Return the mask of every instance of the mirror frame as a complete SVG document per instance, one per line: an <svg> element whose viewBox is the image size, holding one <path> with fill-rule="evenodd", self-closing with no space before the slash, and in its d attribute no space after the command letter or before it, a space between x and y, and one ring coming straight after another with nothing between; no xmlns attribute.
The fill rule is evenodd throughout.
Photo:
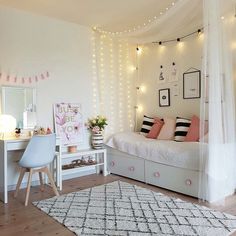
<svg viewBox="0 0 236 236"><path fill-rule="evenodd" d="M32 89L33 93L33 111L36 112L37 112L36 101L37 101L36 97L37 99L36 89L35 87L31 87L17 86L3 86L5 85L1 86L1 114L4 114L6 109L6 97L5 99L6 93L6 89L10 88L21 89Z"/></svg>

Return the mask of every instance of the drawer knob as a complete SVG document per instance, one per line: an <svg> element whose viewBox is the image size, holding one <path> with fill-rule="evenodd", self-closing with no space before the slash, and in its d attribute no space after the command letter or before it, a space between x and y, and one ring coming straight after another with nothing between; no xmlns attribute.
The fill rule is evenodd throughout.
<svg viewBox="0 0 236 236"><path fill-rule="evenodd" d="M136 169L133 167L129 167L129 171L134 171Z"/></svg>
<svg viewBox="0 0 236 236"><path fill-rule="evenodd" d="M111 166L115 166L115 162L113 160L110 164Z"/></svg>
<svg viewBox="0 0 236 236"><path fill-rule="evenodd" d="M189 186L193 183L192 182L190 179L186 179L185 184Z"/></svg>
<svg viewBox="0 0 236 236"><path fill-rule="evenodd" d="M159 172L155 172L154 175L154 177L159 178L160 177L160 173Z"/></svg>

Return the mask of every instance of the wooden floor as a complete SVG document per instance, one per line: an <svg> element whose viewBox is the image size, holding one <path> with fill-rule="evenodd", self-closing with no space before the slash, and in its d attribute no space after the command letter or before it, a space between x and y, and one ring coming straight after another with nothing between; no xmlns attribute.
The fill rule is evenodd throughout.
<svg viewBox="0 0 236 236"><path fill-rule="evenodd" d="M28 207L24 207L25 189L20 191L17 199L13 199L13 192L9 192L9 203L7 204L0 203L0 236L30 236L39 235L48 236L59 235L64 236L75 235L63 226L39 210L30 203ZM118 180L120 180L131 183L156 191L161 192L169 196L180 198L183 200L208 206L208 207L236 215L236 195L229 197L223 206L219 206L209 205L205 203L199 203L197 199L169 191L122 177L113 175L110 175L106 177L94 174L89 176L82 177L69 180L63 182L63 190L61 194L77 191L87 188ZM39 187L32 187L29 202L45 199L53 196L52 190L48 187L46 187L44 192L40 191Z"/></svg>

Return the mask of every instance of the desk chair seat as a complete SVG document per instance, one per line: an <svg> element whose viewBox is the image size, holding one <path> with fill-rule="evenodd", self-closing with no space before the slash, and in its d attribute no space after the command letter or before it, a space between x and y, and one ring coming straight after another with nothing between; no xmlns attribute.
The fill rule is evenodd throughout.
<svg viewBox="0 0 236 236"><path fill-rule="evenodd" d="M55 156L55 151L56 137L54 133L49 135L39 136L33 136L30 141L19 163L20 168L20 173L15 192L14 197L17 197L17 195L25 173L29 172L25 202L25 206L29 205L28 204L30 189L31 185L32 175L37 172L39 173L39 177L41 189L43 192L43 182L42 173L45 173L47 175L50 182L53 190L56 196L60 196L58 192L51 174L49 171L47 166L52 162Z"/></svg>

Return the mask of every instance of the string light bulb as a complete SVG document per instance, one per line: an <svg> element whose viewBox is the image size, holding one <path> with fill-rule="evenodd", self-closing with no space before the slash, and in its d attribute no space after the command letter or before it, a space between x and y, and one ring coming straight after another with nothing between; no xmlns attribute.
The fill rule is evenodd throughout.
<svg viewBox="0 0 236 236"><path fill-rule="evenodd" d="M199 36L202 35L203 31L203 28L201 28L192 32L177 38L170 39L166 40L158 41L151 42L156 44L157 43L160 45L167 44L165 43L177 42L175 41L179 42L186 38L187 38L195 34L198 34Z"/></svg>
<svg viewBox="0 0 236 236"><path fill-rule="evenodd" d="M141 48L137 46L136 50L137 52L137 54L141 54L142 49Z"/></svg>

